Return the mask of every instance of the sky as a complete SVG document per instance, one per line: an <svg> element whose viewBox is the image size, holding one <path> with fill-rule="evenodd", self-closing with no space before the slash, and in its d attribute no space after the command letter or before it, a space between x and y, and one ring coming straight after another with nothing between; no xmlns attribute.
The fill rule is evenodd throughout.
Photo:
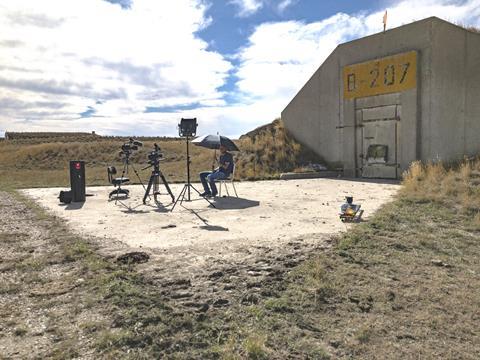
<svg viewBox="0 0 480 360"><path fill-rule="evenodd" d="M480 27L480 0L174 0L0 0L0 134L4 131L93 131L105 135L171 136L177 134L177 125L181 117L197 117L199 134L218 133L235 137L277 118L292 98L338 44L381 31L383 14L388 9L388 29L432 16L460 24Z"/></svg>

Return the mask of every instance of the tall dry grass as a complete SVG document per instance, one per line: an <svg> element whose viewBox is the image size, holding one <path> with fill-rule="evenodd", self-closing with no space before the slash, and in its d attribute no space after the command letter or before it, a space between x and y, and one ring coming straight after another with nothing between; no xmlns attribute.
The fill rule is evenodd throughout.
<svg viewBox="0 0 480 360"><path fill-rule="evenodd" d="M430 163L424 164L419 161L413 162L408 171L405 172L403 180L403 187L401 193L405 198L417 201L432 201L439 202L447 206L455 207L472 218L475 223L480 225L480 158L474 159L466 159L459 163L452 165L447 165L440 163Z"/></svg>
<svg viewBox="0 0 480 360"><path fill-rule="evenodd" d="M273 178L278 177L280 173L298 170L312 163L324 164L324 161L312 151L299 143L291 136L280 119L276 119L271 124L262 127L242 137L238 142L241 151L237 158L237 171L240 177L248 179L265 178Z"/></svg>

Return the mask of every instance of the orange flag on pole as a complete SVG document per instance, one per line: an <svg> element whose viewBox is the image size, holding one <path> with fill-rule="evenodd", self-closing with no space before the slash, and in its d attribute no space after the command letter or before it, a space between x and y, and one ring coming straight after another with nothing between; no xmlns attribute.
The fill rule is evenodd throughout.
<svg viewBox="0 0 480 360"><path fill-rule="evenodd" d="M387 17L387 10L386 10L383 17L383 22L384 32L386 31Z"/></svg>

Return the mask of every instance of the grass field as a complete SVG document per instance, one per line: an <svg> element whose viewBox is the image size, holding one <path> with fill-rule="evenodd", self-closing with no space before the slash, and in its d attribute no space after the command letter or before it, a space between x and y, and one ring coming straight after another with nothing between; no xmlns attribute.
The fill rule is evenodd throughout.
<svg viewBox="0 0 480 360"><path fill-rule="evenodd" d="M149 276L139 273L134 265L122 265L97 253L94 243L70 234L61 221L46 214L40 208L28 206L29 200L2 193L3 215L1 222L2 267L0 293L2 305L0 345L18 342L27 350L41 339L47 339L39 353L43 358L71 358L89 353L91 357L151 358L155 357L248 359L291 358L421 358L478 359L480 355L480 276L480 161L467 161L455 168L447 169L440 164L424 166L415 162L405 177L402 190L395 201L385 206L369 221L354 227L349 233L331 240L332 247L311 254L310 259L274 278L257 284L260 297L226 307L205 304L187 311L164 295L169 287L188 288L188 284L180 281L158 283ZM8 218L22 217L29 222L29 230L8 225ZM33 331L32 318L49 317L49 327ZM37 234L34 241L29 234Z"/></svg>
<svg viewBox="0 0 480 360"><path fill-rule="evenodd" d="M87 165L86 176L88 185L108 185L106 170L108 166L114 165L120 170L123 166L119 153L121 145L128 139L114 139L89 136L72 142L70 138L49 138L5 141L0 142L0 184L12 188L55 186L65 186L69 183L68 166L69 160L85 160ZM277 178L281 172L300 170L310 163L321 163L322 161L310 151L295 141L288 134L280 120L276 120L272 124L237 141L241 152L235 154L238 179L256 179ZM145 141L144 146L134 153L132 162L138 171L147 165L147 155L153 148L153 143L158 142L164 154L164 160L161 164L161 168L167 179L172 182L183 182L186 178L186 145L184 140L159 138ZM191 145L191 170L195 180L200 171L211 169L214 151ZM140 172L144 182L150 176L149 170ZM129 175L134 183L138 183L136 176L131 171Z"/></svg>

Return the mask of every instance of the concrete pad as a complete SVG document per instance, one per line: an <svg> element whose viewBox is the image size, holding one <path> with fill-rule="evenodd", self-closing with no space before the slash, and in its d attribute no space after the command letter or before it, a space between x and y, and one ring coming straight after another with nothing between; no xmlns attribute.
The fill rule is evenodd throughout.
<svg viewBox="0 0 480 360"><path fill-rule="evenodd" d="M60 204L57 198L60 188L29 189L23 192L54 214L65 219L73 230L77 233L120 241L131 247L147 247L167 250L178 247L191 250L195 248L208 248L219 254L225 249L262 244L268 246L280 246L290 239L301 237L318 239L319 234L329 235L346 230L348 226L339 220L338 213L346 195L354 196L354 203L360 203L365 211L363 218L367 218L384 203L392 198L398 188L397 184L354 181L334 179L309 179L303 180L243 182L237 183L238 198L230 196L215 199L214 203L217 208L213 208L194 191L191 196L195 201L185 202L170 212L172 206L170 198L163 187L159 188L163 194L158 198L163 204L156 205L152 199L146 206L142 204L144 189L140 186L129 186L131 197L116 203L108 200L108 193L114 188L110 187L89 187L86 192L93 195L84 203ZM175 195L179 194L183 184L172 184L172 190ZM201 184L194 184L197 189L201 190Z"/></svg>

